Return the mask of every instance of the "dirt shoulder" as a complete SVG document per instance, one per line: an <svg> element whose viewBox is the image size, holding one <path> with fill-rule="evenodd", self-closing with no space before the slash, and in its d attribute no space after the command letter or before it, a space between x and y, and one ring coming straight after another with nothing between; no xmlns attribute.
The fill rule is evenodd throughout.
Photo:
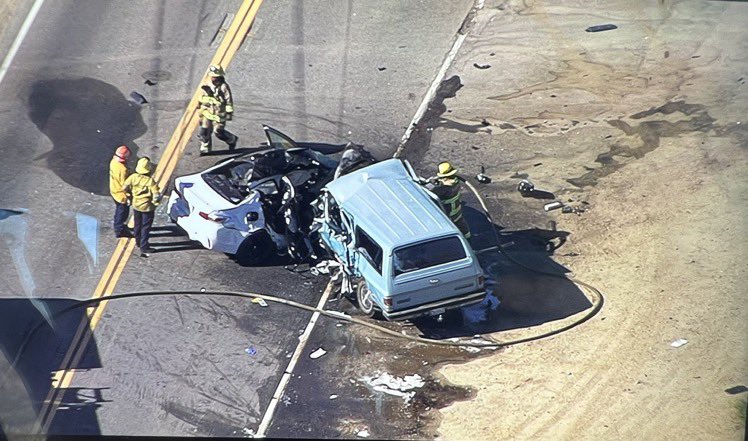
<svg viewBox="0 0 748 441"><path fill-rule="evenodd" d="M748 17L748 4L729 2L651 2L635 7L624 1L597 2L593 11L583 2L486 2L448 76L458 75L463 86L449 100L423 157L434 162L450 158L469 175L484 167L495 182L483 187L499 224L510 229L543 228L550 219L571 236L552 258L604 292L605 306L591 322L552 338L510 348L468 363L443 367L440 372L452 384L471 387L477 398L443 408L439 433L442 439L741 439L744 432L748 378L746 271L746 181L748 137L745 116L748 112L748 32L743 24ZM514 189L523 176L564 202L589 209L579 215L542 211L544 201L521 197ZM619 29L596 33L584 32L588 26L615 23ZM515 329L512 333L536 333L552 321L529 330ZM670 343L681 337L689 342L676 349Z"/></svg>

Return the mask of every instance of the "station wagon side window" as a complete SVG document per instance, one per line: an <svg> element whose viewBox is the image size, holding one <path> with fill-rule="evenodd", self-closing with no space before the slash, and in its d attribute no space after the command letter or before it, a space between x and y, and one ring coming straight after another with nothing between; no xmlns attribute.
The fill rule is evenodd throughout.
<svg viewBox="0 0 748 441"><path fill-rule="evenodd" d="M355 230L356 234L356 246L362 250L362 254L372 265L380 275L382 272L382 266L383 252L381 247L367 234L358 226Z"/></svg>

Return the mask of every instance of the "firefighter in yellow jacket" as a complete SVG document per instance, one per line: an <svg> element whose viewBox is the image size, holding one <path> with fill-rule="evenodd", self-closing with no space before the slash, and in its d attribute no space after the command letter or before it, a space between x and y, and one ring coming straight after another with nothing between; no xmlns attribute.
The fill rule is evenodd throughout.
<svg viewBox="0 0 748 441"><path fill-rule="evenodd" d="M110 193L115 203L115 211L113 221L113 230L117 238L127 238L132 237L131 233L126 226L126 222L129 214L128 198L123 188L125 180L127 179L131 172L127 167L126 162L130 155L130 151L127 146L123 145L116 149L115 154L110 162L109 171L109 181Z"/></svg>
<svg viewBox="0 0 748 441"><path fill-rule="evenodd" d="M438 165L438 171L436 177L429 180L431 183L426 187L431 191L439 198L443 210L457 227L467 240L472 236L467 222L463 215L461 197L461 183L457 173L457 169L448 162L443 162Z"/></svg>
<svg viewBox="0 0 748 441"><path fill-rule="evenodd" d="M225 82L225 73L221 65L211 65L208 74L211 83L201 86L203 93L199 101L198 107L200 114L200 126L198 132L198 137L200 141L200 155L210 153L212 146L212 132L221 140L227 143L229 150L233 150L236 146L239 137L225 130L226 122L232 120L234 110L233 105L233 99L229 85Z"/></svg>
<svg viewBox="0 0 748 441"><path fill-rule="evenodd" d="M141 251L141 256L147 257L149 253L154 251L149 244L149 236L151 227L153 223L155 208L160 203L161 197L160 190L156 182L151 176L153 166L148 157L142 157L138 161L135 173L128 177L124 184L124 190L127 194L132 206L134 213L134 236L137 244Z"/></svg>

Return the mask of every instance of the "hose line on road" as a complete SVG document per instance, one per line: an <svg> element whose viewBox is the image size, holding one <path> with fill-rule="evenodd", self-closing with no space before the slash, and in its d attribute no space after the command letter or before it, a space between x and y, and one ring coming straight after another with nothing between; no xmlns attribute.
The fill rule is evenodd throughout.
<svg viewBox="0 0 748 441"><path fill-rule="evenodd" d="M498 251L514 264L532 272L543 275L569 281L579 286L587 288L592 294L592 308L582 318L556 330L550 332L537 337L529 337L511 344L515 344L546 337L560 333L570 329L590 319L600 311L604 302L604 297L599 289L585 282L580 281L572 277L565 274L560 274L531 267L519 261L510 254L505 251L500 245L500 239L489 210L483 198L472 184L467 180L460 177L460 180L465 183L477 198L487 218L491 224L491 228L497 245L496 247ZM484 337L492 341L496 341L490 335Z"/></svg>
<svg viewBox="0 0 748 441"><path fill-rule="evenodd" d="M473 339L466 341L438 340L405 334L385 327L341 312L323 309L271 295L244 292L228 291L209 291L205 290L195 291L148 291L121 293L79 301L52 314L53 319L78 308L94 306L105 301L142 297L185 295L198 296L223 296L255 299L255 298L312 312L318 312L322 315L334 319L341 320L364 326L394 337L405 339L418 343L452 347L497 348L524 343L549 337L558 334L574 327L586 321L596 314L602 306L602 296L599 291L589 285L573 281L591 289L597 299L594 303L594 307L579 319L561 328L533 336L503 341L499 341L489 336L483 336L491 341L477 342ZM4 386L5 378L9 377L8 373L17 365L27 346L36 332L48 322L41 320L26 336L0 385L0 390Z"/></svg>
<svg viewBox="0 0 748 441"><path fill-rule="evenodd" d="M589 320L601 310L604 300L602 293L596 287L563 274L546 271L531 267L517 260L499 246L497 250L513 263L532 272L551 277L563 279L589 290L592 306L583 316L559 328L531 336L501 341L489 335L482 335L484 342L476 342L474 338L469 340L439 340L405 334L371 322L336 311L323 309L271 295L236 291L170 291L166 290L131 292L107 295L79 301L52 314L53 318L79 308L93 306L106 301L149 296L167 296L182 295L205 296L223 296L258 299L280 304L312 312L317 312L329 318L345 321L367 327L390 336L424 344L454 347L488 348L494 349L544 339L567 331ZM25 337L8 369L8 373L16 366L34 334L48 322L41 320ZM473 185L466 180L462 179L478 199L491 225L498 245L500 245L500 240L485 202ZM0 384L0 389L4 386L5 378Z"/></svg>

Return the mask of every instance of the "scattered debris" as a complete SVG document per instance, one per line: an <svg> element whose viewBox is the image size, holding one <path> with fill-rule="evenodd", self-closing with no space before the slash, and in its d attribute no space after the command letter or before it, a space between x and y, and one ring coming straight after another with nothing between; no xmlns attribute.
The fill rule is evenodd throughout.
<svg viewBox="0 0 748 441"><path fill-rule="evenodd" d="M525 197L529 196L532 191L534 191L534 184L528 180L524 179L518 183L517 190L521 193L523 197Z"/></svg>
<svg viewBox="0 0 748 441"><path fill-rule="evenodd" d="M378 67L379 72L380 71L383 71L387 69L386 67Z"/></svg>
<svg viewBox="0 0 748 441"><path fill-rule="evenodd" d="M681 338L671 342L670 346L676 348L678 348L683 346L688 343L688 340Z"/></svg>
<svg viewBox="0 0 748 441"><path fill-rule="evenodd" d="M263 307L267 307L268 305L266 301L264 299L257 297L258 298L254 298L250 301L253 303L258 304Z"/></svg>
<svg viewBox="0 0 748 441"><path fill-rule="evenodd" d="M339 395L333 394L328 397L330 398L328 399L333 400L338 398L338 396Z"/></svg>
<svg viewBox="0 0 748 441"><path fill-rule="evenodd" d="M579 253L573 252L569 252L564 254L561 256L570 257L575 257L580 255Z"/></svg>
<svg viewBox="0 0 748 441"><path fill-rule="evenodd" d="M253 438L255 435L255 433L253 429L247 428L246 427L242 429L242 433L247 437Z"/></svg>
<svg viewBox="0 0 748 441"><path fill-rule="evenodd" d="M319 348L310 354L310 358L315 359L317 359L321 357L327 353L328 352L321 348Z"/></svg>
<svg viewBox="0 0 748 441"><path fill-rule="evenodd" d="M739 386L734 386L725 390L726 393L733 395L745 392L748 392L748 388L744 385L737 385Z"/></svg>
<svg viewBox="0 0 748 441"><path fill-rule="evenodd" d="M256 355L257 352L255 348L251 346L247 348L246 347L245 351L248 355L252 356Z"/></svg>
<svg viewBox="0 0 748 441"><path fill-rule="evenodd" d="M310 273L316 276L322 274L330 274L331 269L336 269L340 267L339 263L333 260L325 260L310 268Z"/></svg>
<svg viewBox="0 0 748 441"><path fill-rule="evenodd" d="M481 165L481 171L480 173L476 175L476 179L479 183L484 184L492 183L490 182L492 181L489 176L485 175L485 167Z"/></svg>
<svg viewBox="0 0 748 441"><path fill-rule="evenodd" d="M130 96L131 100L137 104L142 105L148 103L148 102L145 97L141 94L135 91L131 91Z"/></svg>
<svg viewBox="0 0 748 441"><path fill-rule="evenodd" d="M150 79L146 79L144 83L145 84L149 86L152 86L157 85L157 82L151 81Z"/></svg>
<svg viewBox="0 0 748 441"><path fill-rule="evenodd" d="M474 63L474 67L481 70L490 68L491 66L490 64L476 63Z"/></svg>
<svg viewBox="0 0 748 441"><path fill-rule="evenodd" d="M598 32L617 29L618 28L616 25L610 24L606 24L602 25L599 25L591 26L584 30L587 32Z"/></svg>
<svg viewBox="0 0 748 441"><path fill-rule="evenodd" d="M587 211L588 210L584 207L578 206L564 206L562 210L563 213L571 213L578 214L578 215Z"/></svg>
<svg viewBox="0 0 748 441"><path fill-rule="evenodd" d="M564 207L564 206L563 202L557 201L556 201L544 205L544 209L546 212L554 210L560 208Z"/></svg>
<svg viewBox="0 0 748 441"><path fill-rule="evenodd" d="M483 120L482 118L481 124L485 126L490 126L491 124L488 120L484 118Z"/></svg>
<svg viewBox="0 0 748 441"><path fill-rule="evenodd" d="M542 162L538 162L538 163L533 164L533 167L537 167L542 165L543 164Z"/></svg>
<svg viewBox="0 0 748 441"><path fill-rule="evenodd" d="M356 435L361 438L367 438L370 436L370 432L366 429L365 429L358 431Z"/></svg>

